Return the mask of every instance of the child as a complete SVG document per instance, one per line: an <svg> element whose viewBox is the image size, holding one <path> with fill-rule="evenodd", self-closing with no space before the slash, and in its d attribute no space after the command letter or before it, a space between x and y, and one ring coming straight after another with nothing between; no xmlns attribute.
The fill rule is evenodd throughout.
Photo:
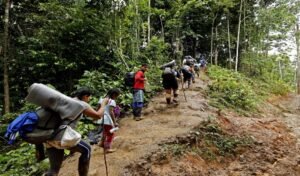
<svg viewBox="0 0 300 176"><path fill-rule="evenodd" d="M115 151L116 150L112 149L112 143L114 135L114 129L119 126L118 125L116 121L114 110L115 106L116 108L116 103L115 101L120 94L120 90L115 88L110 90L109 90L105 98L107 98L109 99L104 111L104 117L105 118L101 119L100 123L103 127L103 136L101 141L100 146L104 148L106 153L111 153ZM101 104L103 100L102 97L97 104Z"/></svg>

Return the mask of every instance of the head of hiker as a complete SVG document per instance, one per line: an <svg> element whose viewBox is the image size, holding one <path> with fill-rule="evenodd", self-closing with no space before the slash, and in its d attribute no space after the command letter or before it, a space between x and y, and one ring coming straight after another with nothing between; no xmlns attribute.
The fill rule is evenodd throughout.
<svg viewBox="0 0 300 176"><path fill-rule="evenodd" d="M142 64L141 69L141 71L146 72L148 69L148 65L146 64Z"/></svg>
<svg viewBox="0 0 300 176"><path fill-rule="evenodd" d="M107 97L112 99L115 100L120 94L121 93L119 89L115 88L111 89L110 89L107 94Z"/></svg>
<svg viewBox="0 0 300 176"><path fill-rule="evenodd" d="M89 102L90 98L92 94L92 92L89 88L85 87L83 87L79 89L74 92L73 97L74 97L80 100L85 102Z"/></svg>

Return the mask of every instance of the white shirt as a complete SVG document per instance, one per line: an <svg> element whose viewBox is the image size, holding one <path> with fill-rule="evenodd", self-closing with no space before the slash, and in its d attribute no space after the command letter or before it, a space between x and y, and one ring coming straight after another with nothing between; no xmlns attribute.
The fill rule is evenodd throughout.
<svg viewBox="0 0 300 176"><path fill-rule="evenodd" d="M110 125L114 126L114 124L111 116L110 115L110 107L114 107L112 108L116 107L116 103L115 100L111 99L110 100L109 98L108 103L105 107L104 114L104 118L103 118L97 121L99 125L100 124ZM100 98L99 102L98 100L98 104L101 104L103 100L103 98ZM104 119L104 123L103 124L103 119Z"/></svg>

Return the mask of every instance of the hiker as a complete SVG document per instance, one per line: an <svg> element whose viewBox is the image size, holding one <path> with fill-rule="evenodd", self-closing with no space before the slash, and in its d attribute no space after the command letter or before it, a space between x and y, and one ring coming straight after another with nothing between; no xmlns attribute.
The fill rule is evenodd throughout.
<svg viewBox="0 0 300 176"><path fill-rule="evenodd" d="M194 84L195 82L195 74L194 65L196 62L196 61L192 56L188 55L189 56L185 56L183 61L183 65L186 65L190 67L189 70L192 75L191 80Z"/></svg>
<svg viewBox="0 0 300 176"><path fill-rule="evenodd" d="M189 88L191 84L192 78L192 71L191 67L187 65L183 65L182 69L181 67L181 71L183 78L183 84L184 86L187 82L187 88Z"/></svg>
<svg viewBox="0 0 300 176"><path fill-rule="evenodd" d="M73 121L66 121L66 123L74 129L75 129L76 126L78 121L82 116L83 114L90 117L97 119L99 119L103 117L104 112L105 108L104 108L108 102L108 98L106 98L102 101L101 108L97 111L94 110L88 103L89 100L91 95L91 91L89 89L85 88L81 88L76 91L74 95L74 99L79 101L83 104L85 108L81 114ZM49 140L51 141L47 141L46 146L50 164L50 169L43 175L46 176L57 176L59 172L64 156L64 149L60 149L54 145L53 141ZM78 168L79 176L87 176L88 174L90 160L91 154L91 149L90 145L85 142L81 139L79 143L75 146L67 149L71 151L72 152L80 152L81 154L80 158L79 159Z"/></svg>
<svg viewBox="0 0 300 176"><path fill-rule="evenodd" d="M205 73L207 70L207 61L206 61L204 56L202 56L200 60L200 66L201 70Z"/></svg>
<svg viewBox="0 0 300 176"><path fill-rule="evenodd" d="M144 100L145 84L145 83L147 80L145 77L145 73L148 69L148 65L143 63L139 71L136 72L134 81L133 92L133 111L134 119L137 121L142 120L141 114L144 103L143 104Z"/></svg>
<svg viewBox="0 0 300 176"><path fill-rule="evenodd" d="M197 76L198 78L200 75L200 70L201 66L200 68L201 64L199 63L195 63L194 65L194 69L195 73Z"/></svg>
<svg viewBox="0 0 300 176"><path fill-rule="evenodd" d="M178 71L176 71L173 67L175 66L175 62L174 61L174 65L170 65L165 67L163 72L162 75L162 80L163 86L165 90L166 100L167 104L171 104L172 92L173 94L173 101L174 103L178 103L177 96L178 98L178 91L177 93L178 87L178 83L177 79L180 79L180 75Z"/></svg>
<svg viewBox="0 0 300 176"><path fill-rule="evenodd" d="M88 140L91 145L98 144L103 138L103 131L104 129L103 124L104 126L103 121L102 119L95 121L94 120L94 125L96 125L96 127L95 129L88 132ZM113 113L116 124L117 124L120 119L121 113L121 107L116 104L117 103L112 104L113 103L109 101L109 104L111 104L111 107L113 109ZM98 104L96 110L97 110L101 107L101 103L103 99L101 98L98 102ZM110 92L113 90L110 90L108 94L112 94ZM100 146L104 146L102 145L100 144ZM119 90L116 91L120 92ZM114 94L113 96L115 96Z"/></svg>
<svg viewBox="0 0 300 176"><path fill-rule="evenodd" d="M108 102L108 103L105 107L104 116L105 117L101 119L99 123L103 126L103 135L100 144L100 146L104 148L105 152L110 153L114 152L116 150L112 149L112 143L114 136L114 131L118 129L118 124L116 120L116 115L114 111L114 108L118 107L117 106L115 101L120 94L120 90L115 88L110 90L109 90L105 98L109 99ZM103 98L101 98L98 103L98 104L102 104Z"/></svg>

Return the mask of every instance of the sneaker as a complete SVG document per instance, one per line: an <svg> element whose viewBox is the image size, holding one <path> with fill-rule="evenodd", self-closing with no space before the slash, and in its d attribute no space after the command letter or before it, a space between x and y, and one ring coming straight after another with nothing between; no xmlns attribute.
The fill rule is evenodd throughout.
<svg viewBox="0 0 300 176"><path fill-rule="evenodd" d="M116 149L108 149L107 148L106 153L112 153L116 151Z"/></svg>

